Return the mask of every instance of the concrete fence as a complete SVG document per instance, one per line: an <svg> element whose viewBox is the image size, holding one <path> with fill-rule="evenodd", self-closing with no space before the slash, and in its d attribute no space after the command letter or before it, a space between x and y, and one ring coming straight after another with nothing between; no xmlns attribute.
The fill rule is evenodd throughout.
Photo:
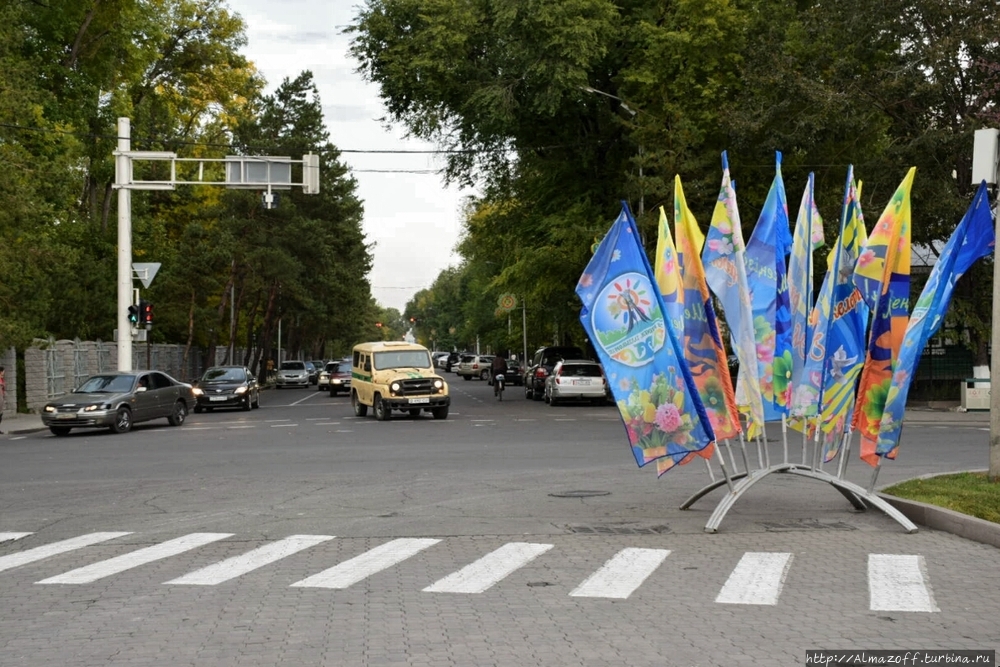
<svg viewBox="0 0 1000 667"><path fill-rule="evenodd" d="M37 412L51 399L71 391L92 374L117 371L117 343L111 342L50 339L46 341L39 341L24 351L25 403L30 412ZM192 347L184 360L185 345L153 344L133 343L132 364L135 370L157 369L181 381L191 381L201 376L205 369L203 350ZM0 364L7 368L8 409L14 411L16 404L16 356L16 352L12 349L0 356ZM214 366L225 363L227 348L216 348ZM233 358L242 359L245 351L238 348Z"/></svg>

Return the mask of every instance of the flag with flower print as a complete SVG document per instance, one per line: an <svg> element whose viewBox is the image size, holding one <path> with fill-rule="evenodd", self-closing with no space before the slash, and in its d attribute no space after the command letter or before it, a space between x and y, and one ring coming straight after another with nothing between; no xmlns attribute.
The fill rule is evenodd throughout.
<svg viewBox="0 0 1000 667"><path fill-rule="evenodd" d="M825 244L823 223L814 199L814 174L810 173L799 207L788 266L788 287L791 328L792 391L802 380L807 352L810 348L812 340L812 327L809 322L813 306L814 276L813 252ZM793 401L789 400L788 406L792 415Z"/></svg>
<svg viewBox="0 0 1000 667"><path fill-rule="evenodd" d="M731 181L727 155L723 151L723 177L718 198L702 253L702 261L708 286L720 301L734 351L739 360L740 367L737 380L736 393L737 404L748 413L747 436L752 439L763 433L764 415L759 378L756 343L754 336L753 317L745 261L745 247L737 204L735 188Z"/></svg>
<svg viewBox="0 0 1000 667"><path fill-rule="evenodd" d="M623 202L621 212L600 244L581 276L576 291L582 302L581 321L602 363L623 422L634 458L639 466L664 457L674 464L685 462L716 439L684 358L677 334L668 320L650 264L641 243L637 227L627 205Z"/></svg>
<svg viewBox="0 0 1000 667"><path fill-rule="evenodd" d="M854 431L859 432L861 441L860 458L873 467L878 464L877 444L881 422L892 379L892 366L898 358L909 317L909 298L911 251L911 218L910 195L916 167L910 169L877 222L858 260L854 273L854 281L862 296L872 309L872 320L867 353L858 389L853 422Z"/></svg>
<svg viewBox="0 0 1000 667"><path fill-rule="evenodd" d="M941 326L957 281L977 260L994 252L995 244L995 229L989 205L986 182L981 182L972 203L939 256L915 306L906 329L897 361L894 365L892 379L881 420L875 453L879 456L891 459L896 457L908 391L921 354L929 340Z"/></svg>
<svg viewBox="0 0 1000 667"><path fill-rule="evenodd" d="M693 214L688 207L679 175L675 176L674 217L676 243L685 305L683 345L686 360L717 438L729 439L738 437L741 427L727 356L701 259L705 238Z"/></svg>
<svg viewBox="0 0 1000 667"><path fill-rule="evenodd" d="M765 421L777 421L788 413L792 367L791 317L786 262L792 244L785 191L781 171L781 152L776 152L775 175L756 225L746 245L745 262L751 301L757 362Z"/></svg>

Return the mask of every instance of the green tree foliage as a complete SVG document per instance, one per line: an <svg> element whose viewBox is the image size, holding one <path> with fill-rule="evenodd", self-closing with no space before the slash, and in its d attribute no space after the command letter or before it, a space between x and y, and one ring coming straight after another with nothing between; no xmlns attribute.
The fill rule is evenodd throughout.
<svg viewBox="0 0 1000 667"><path fill-rule="evenodd" d="M379 86L391 120L417 135L453 150L446 177L482 186L483 195L469 207L460 252L465 261L447 281L416 297L408 309L417 312L441 301L438 292L455 280L473 288L456 322L470 324L479 335L498 336L506 323L488 322L496 295L510 291L526 298L531 340L580 338L574 285L588 259L591 245L605 232L623 198L632 204L650 250L655 242L656 205L672 206L672 177L680 173L696 217L707 227L720 177L719 153L728 149L748 238L773 176L774 150L784 152L783 171L793 211L810 171L815 173L828 239L835 239L847 165L852 164L864 185L864 206L871 225L910 166L918 166L914 197L914 243L929 246L950 234L970 200L969 169L973 129L996 121L1000 71L996 26L1000 7L987 0L891 0L882 3L757 0L627 0L568 0L564 2L367 0L352 29L360 71ZM959 296L954 311L972 316L974 333L985 331L990 312L979 302Z"/></svg>

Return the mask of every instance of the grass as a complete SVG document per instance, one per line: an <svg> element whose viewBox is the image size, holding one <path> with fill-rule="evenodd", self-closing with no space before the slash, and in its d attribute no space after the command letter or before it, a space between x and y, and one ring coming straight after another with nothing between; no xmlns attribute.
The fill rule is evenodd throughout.
<svg viewBox="0 0 1000 667"><path fill-rule="evenodd" d="M1000 524L1000 482L990 482L985 473L959 473L907 481L882 490L884 493L902 498L921 502L945 508Z"/></svg>

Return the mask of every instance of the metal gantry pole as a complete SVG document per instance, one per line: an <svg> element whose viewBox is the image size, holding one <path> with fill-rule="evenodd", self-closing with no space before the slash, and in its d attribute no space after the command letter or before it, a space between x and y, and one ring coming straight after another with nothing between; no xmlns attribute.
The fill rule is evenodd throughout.
<svg viewBox="0 0 1000 667"><path fill-rule="evenodd" d="M117 146L115 183L118 190L117 261L117 367L119 371L132 371L132 333L131 324L128 319L128 310L132 293L132 266L131 215L131 190L127 187L131 180L131 160L127 153L130 151L130 118L117 118Z"/></svg>

